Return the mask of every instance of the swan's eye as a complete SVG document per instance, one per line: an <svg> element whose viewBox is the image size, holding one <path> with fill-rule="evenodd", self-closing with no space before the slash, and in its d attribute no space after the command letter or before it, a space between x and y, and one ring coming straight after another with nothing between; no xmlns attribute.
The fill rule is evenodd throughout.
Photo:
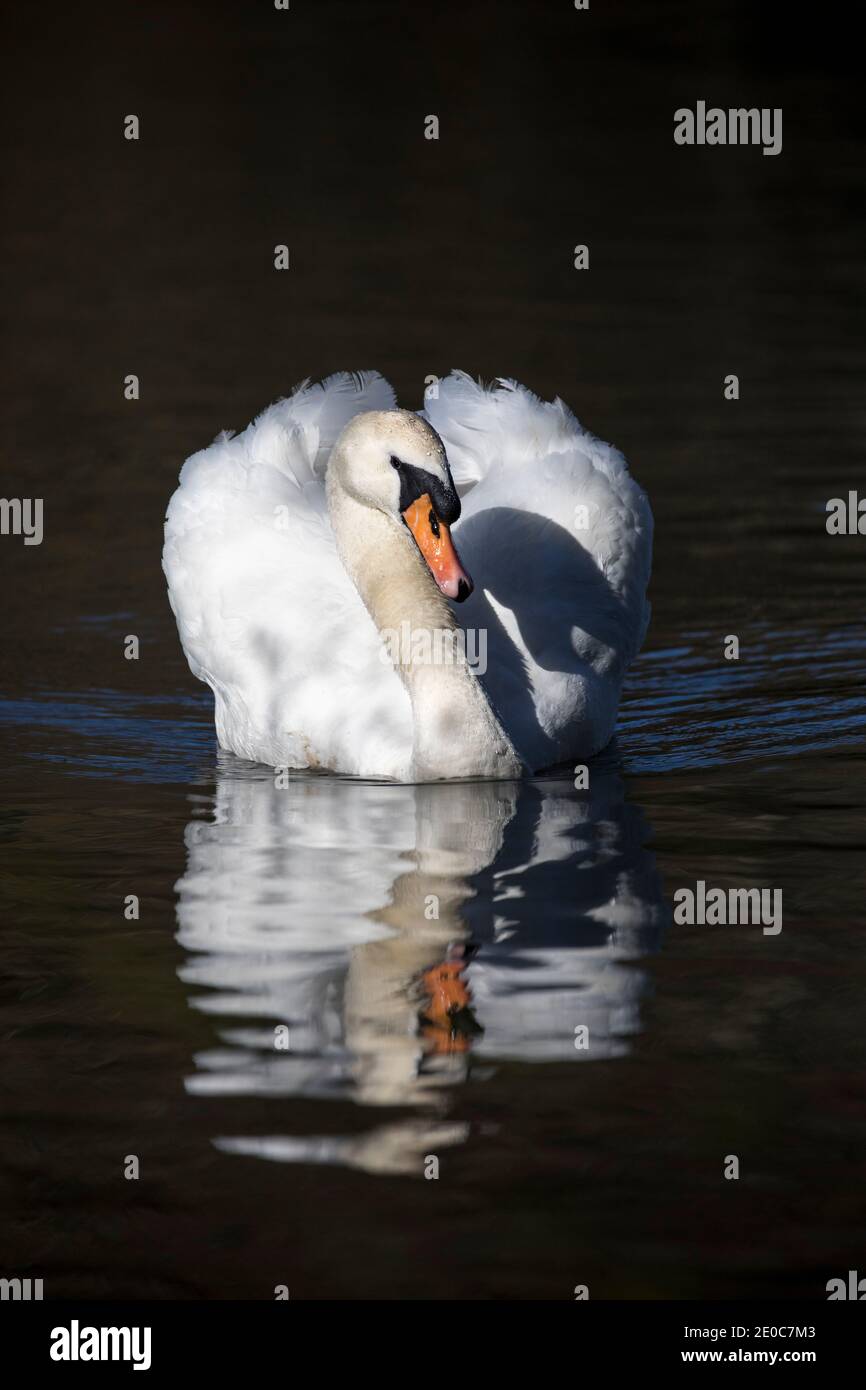
<svg viewBox="0 0 866 1390"><path fill-rule="evenodd" d="M434 537L438 538L440 535L439 521L435 513L431 508L429 515L429 523L431 531Z"/></svg>
<svg viewBox="0 0 866 1390"><path fill-rule="evenodd" d="M403 514L414 502L426 497L426 506L431 504L434 515L430 522L430 530L434 537L439 537L439 531L434 529L434 524L449 526L460 517L460 502L447 467L445 468L446 478L417 465L410 464L392 453L389 457L391 465L398 474L400 485L399 509Z"/></svg>

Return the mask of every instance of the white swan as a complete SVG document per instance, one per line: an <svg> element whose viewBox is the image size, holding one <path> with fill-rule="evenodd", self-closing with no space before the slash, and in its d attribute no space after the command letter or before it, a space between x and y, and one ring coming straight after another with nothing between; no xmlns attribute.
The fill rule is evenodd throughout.
<svg viewBox="0 0 866 1390"><path fill-rule="evenodd" d="M647 629L652 517L647 500L617 450L586 433L561 400L546 403L510 380L488 390L457 371L428 391L422 416L396 409L393 390L377 373L339 374L273 405L239 436L224 435L185 463L167 512L163 564L184 650L193 673L213 688L218 742L241 757L270 764L408 781L471 777L512 777L594 754L612 735L623 677ZM448 531L461 512L458 559ZM462 600L462 629L449 600Z"/></svg>

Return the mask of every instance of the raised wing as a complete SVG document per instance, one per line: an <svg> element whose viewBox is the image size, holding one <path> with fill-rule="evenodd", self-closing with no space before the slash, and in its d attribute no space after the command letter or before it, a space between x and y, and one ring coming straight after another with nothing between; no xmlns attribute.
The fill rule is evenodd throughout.
<svg viewBox="0 0 866 1390"><path fill-rule="evenodd" d="M464 499L462 519L455 531L455 543L477 587L458 615L465 627L487 633L485 688L522 756L536 769L602 748L612 734L622 677L645 636L649 613L646 592L651 560L652 516L645 494L632 478L620 452L586 431L562 401L544 402L513 380L500 380L488 389L455 371L426 393L424 413L445 442L454 479Z"/></svg>
<svg viewBox="0 0 866 1390"><path fill-rule="evenodd" d="M225 434L185 463L166 518L163 564L180 635L192 671L214 689L220 742L245 756L262 758L262 731L266 732L268 760L276 764L337 766L362 772L364 756L382 739L399 746L394 720L411 743L408 703L397 676L380 658L381 646L376 631L339 559L327 515L323 473L334 442L347 421L361 411L394 408L392 387L375 372L337 375L314 387L304 383L290 397L271 406L237 437Z"/></svg>

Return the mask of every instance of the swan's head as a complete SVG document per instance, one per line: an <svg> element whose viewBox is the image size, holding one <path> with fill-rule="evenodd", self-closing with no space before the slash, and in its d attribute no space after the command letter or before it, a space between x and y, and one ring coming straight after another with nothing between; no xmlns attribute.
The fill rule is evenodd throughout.
<svg viewBox="0 0 866 1390"><path fill-rule="evenodd" d="M462 602L472 591L472 580L462 566L450 536L450 527L460 516L461 504L452 478L442 440L429 424L408 410L363 412L352 419L338 438L328 466L328 488L338 485L360 503L388 514L408 530L440 589L448 597Z"/></svg>

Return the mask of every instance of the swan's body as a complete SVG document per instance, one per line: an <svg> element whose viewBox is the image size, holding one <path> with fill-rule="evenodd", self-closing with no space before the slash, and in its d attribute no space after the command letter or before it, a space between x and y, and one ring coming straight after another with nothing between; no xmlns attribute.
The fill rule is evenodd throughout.
<svg viewBox="0 0 866 1390"><path fill-rule="evenodd" d="M545 404L512 382L488 391L456 372L426 394L424 418L396 409L392 390L378 374L337 376L273 405L238 437L223 436L187 461L168 510L163 562L183 647L193 672L213 688L218 742L241 757L271 764L409 781L459 777L510 777L594 754L612 735L623 677L646 632L652 527L650 507L617 451L586 433L562 403ZM456 615L447 596L464 596L466 576L449 545L447 525L460 511L459 556L477 584Z"/></svg>

